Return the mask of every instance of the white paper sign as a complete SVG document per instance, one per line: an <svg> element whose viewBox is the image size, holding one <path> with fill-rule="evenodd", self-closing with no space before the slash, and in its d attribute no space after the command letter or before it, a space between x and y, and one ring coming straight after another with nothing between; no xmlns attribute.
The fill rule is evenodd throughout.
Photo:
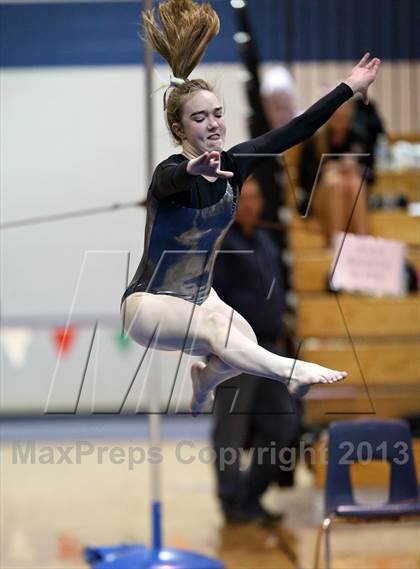
<svg viewBox="0 0 420 569"><path fill-rule="evenodd" d="M335 289L340 289L350 292L361 292L372 293L376 295L401 295L403 288L403 273L406 250L405 243L398 241L367 236L340 233L335 236L335 250L334 259L330 271L331 282Z"/></svg>

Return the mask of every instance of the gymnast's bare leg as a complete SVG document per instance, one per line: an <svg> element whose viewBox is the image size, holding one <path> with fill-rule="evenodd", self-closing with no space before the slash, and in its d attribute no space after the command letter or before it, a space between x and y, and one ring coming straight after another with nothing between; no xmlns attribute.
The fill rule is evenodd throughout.
<svg viewBox="0 0 420 569"><path fill-rule="evenodd" d="M258 345L251 327L239 314L223 302L212 289L211 295L200 306L176 297L162 294L134 293L127 297L121 308L124 328L133 340L144 347L148 346L154 333L157 349L172 351L182 350L191 355L211 356L208 365L198 362L192 365L193 392L192 410L197 412L204 403L209 392L226 379L242 373L246 373L281 381L287 384L291 392L296 391L300 386L321 383L334 383L347 377L347 372L333 370L314 364L280 356L270 352Z"/></svg>

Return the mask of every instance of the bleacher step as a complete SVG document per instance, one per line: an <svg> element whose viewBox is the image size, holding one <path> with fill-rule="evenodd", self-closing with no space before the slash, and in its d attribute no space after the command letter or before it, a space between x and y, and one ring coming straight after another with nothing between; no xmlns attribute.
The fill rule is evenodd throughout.
<svg viewBox="0 0 420 569"><path fill-rule="evenodd" d="M374 236L402 241L413 246L420 246L420 219L417 217L409 216L405 211L392 209L393 210L383 210L373 211L369 213L369 233ZM327 246L325 235L323 234L319 220L314 217L310 217L305 219L296 214L292 218L290 225L289 236L289 241L291 249L296 251L304 249L321 249Z"/></svg>
<svg viewBox="0 0 420 569"><path fill-rule="evenodd" d="M365 381L368 386L390 384L388 385L403 384L420 385L420 347L418 339L414 339L378 341L374 340L362 341L336 340L316 340L310 339L303 342L298 357L304 360L316 363L334 369L345 370L349 373L348 377L342 385L364 387Z"/></svg>
<svg viewBox="0 0 420 569"><path fill-rule="evenodd" d="M403 297L389 297L377 298L355 295L324 293L326 294L307 294L299 296L299 304L297 314L297 337L301 339L311 337L327 338L336 337L359 337L416 336L420 335L420 305L418 296L414 294Z"/></svg>

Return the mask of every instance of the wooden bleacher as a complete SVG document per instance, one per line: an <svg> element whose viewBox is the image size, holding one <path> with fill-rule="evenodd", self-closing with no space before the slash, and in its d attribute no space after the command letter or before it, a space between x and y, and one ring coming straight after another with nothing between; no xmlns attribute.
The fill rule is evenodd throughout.
<svg viewBox="0 0 420 569"><path fill-rule="evenodd" d="M372 189L374 194L393 196L403 194L409 202L413 202L420 201L420 169L412 170L411 169L400 172L389 171L380 173Z"/></svg>
<svg viewBox="0 0 420 569"><path fill-rule="evenodd" d="M289 229L289 243L293 254L292 285L298 299L296 336L301 342L299 358L349 372L349 376L342 384L331 386L314 386L305 399L305 421L308 426L319 426L334 420L361 416L384 417L399 417L420 414L420 305L418 295L413 294L399 298L376 298L365 295L333 294L325 291L332 257L318 221L312 218L304 219L296 214L292 218ZM375 236L404 241L407 245L407 259L416 269L420 270L420 218L409 217L405 211L399 210L375 210L369 214L370 233ZM393 195L404 194L408 201L420 201L420 170L399 173L389 172L380 175L373 191L379 194ZM288 203L295 202L293 195Z"/></svg>
<svg viewBox="0 0 420 569"><path fill-rule="evenodd" d="M375 210L369 214L369 229L371 235L388 239L394 239L403 241L412 246L418 246L419 242L419 232L420 228L418 218L409 216L403 210L395 209L390 210ZM325 237L322 232L320 223L317 219L310 217L305 219L297 214L292 217L289 243L292 250L297 251L307 249L316 250L321 249L325 249L326 245Z"/></svg>

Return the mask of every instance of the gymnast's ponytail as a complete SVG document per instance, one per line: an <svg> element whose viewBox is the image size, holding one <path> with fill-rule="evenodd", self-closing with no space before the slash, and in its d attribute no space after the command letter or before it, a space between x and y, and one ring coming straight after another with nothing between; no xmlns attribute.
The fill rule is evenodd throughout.
<svg viewBox="0 0 420 569"><path fill-rule="evenodd" d="M186 80L202 58L210 41L218 34L220 25L218 16L208 3L199 4L191 0L168 0L159 5L159 12L162 28L158 25L154 17L153 9L143 12L144 28L148 39L156 50L169 64L175 77Z"/></svg>
<svg viewBox="0 0 420 569"><path fill-rule="evenodd" d="M208 3L199 4L191 0L167 0L159 4L160 27L156 21L154 15L154 10L148 10L143 12L144 29L146 38L154 48L168 63L172 71L171 87L174 87L167 100L166 117L169 128L176 141L180 142L171 125L175 122L179 123L181 119L183 106L191 93L200 90L213 90L206 81L199 79L188 80L189 75L201 60L211 40L218 34L220 26L218 15Z"/></svg>

